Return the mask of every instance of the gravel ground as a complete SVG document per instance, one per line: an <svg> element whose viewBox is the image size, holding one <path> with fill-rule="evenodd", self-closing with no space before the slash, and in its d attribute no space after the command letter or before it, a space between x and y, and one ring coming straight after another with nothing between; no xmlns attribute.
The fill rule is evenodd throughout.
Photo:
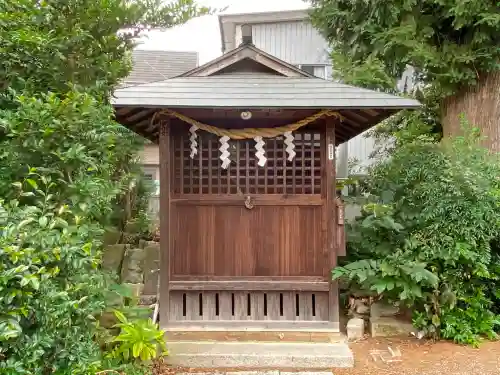
<svg viewBox="0 0 500 375"><path fill-rule="evenodd" d="M500 375L500 342L487 342L481 345L479 349L457 345L446 342L433 343L415 340L383 339L368 339L357 343L349 344L354 353L355 367L351 369L337 369L333 371L334 375ZM384 363L379 357L375 362L370 353L373 349L387 351L389 346L394 349L399 349L401 353L401 362ZM174 375L181 372L189 372L196 373L204 370L180 369L173 369L158 362L155 366L155 375ZM239 369L230 369L235 372ZM204 371L211 372L208 369Z"/></svg>
<svg viewBox="0 0 500 375"><path fill-rule="evenodd" d="M500 375L500 342L487 342L482 344L479 349L457 345L447 342L432 343L414 340L393 340L369 339L361 342L354 343L350 346L354 353L355 365L354 369L335 370L334 375ZM381 360L374 361L369 352L374 349L387 350L388 346L394 349L399 348L401 352L401 362L395 362L385 363Z"/></svg>

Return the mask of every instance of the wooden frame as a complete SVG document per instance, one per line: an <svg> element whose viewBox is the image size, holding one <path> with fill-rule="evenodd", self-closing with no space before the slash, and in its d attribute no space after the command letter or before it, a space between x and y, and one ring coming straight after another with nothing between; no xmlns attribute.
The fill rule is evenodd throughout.
<svg viewBox="0 0 500 375"><path fill-rule="evenodd" d="M160 126L159 144L160 166L160 258L160 314L159 314L161 325L167 325L169 320L170 300L170 288L169 284L170 280L170 161L170 133L169 122L162 118Z"/></svg>
<svg viewBox="0 0 500 375"><path fill-rule="evenodd" d="M287 194L252 194L253 202L261 208L288 207L311 209L315 207L320 210L322 223L318 233L323 259L319 260L323 267L319 274L306 276L239 276L235 274L230 276L202 275L177 273L172 256L172 244L178 243L171 216L188 207L221 207L239 209L243 198L236 194L174 193L175 177L174 155L179 152L172 148L174 134L168 121L161 119L159 140L160 160L160 221L161 264L160 319L161 325L173 330L188 326L215 330L232 327L251 329L311 329L339 331L338 285L330 280L330 269L336 265L337 239L337 208L335 192L335 154L331 155L330 149L335 149L335 118L325 120L323 135L319 140L321 147L322 194L291 195ZM265 310L254 310L259 306ZM183 165L181 169L189 166Z"/></svg>

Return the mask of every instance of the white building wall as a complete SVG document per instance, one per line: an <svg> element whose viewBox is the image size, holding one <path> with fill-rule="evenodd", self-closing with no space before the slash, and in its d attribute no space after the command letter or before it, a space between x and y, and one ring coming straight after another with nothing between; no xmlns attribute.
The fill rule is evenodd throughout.
<svg viewBox="0 0 500 375"><path fill-rule="evenodd" d="M261 23L252 25L252 36L255 46L276 57L294 65L305 64L313 64L330 65L330 59L328 55L326 42L322 37L312 26L309 22L303 21L293 21L291 22ZM241 44L241 25L237 25L235 45Z"/></svg>

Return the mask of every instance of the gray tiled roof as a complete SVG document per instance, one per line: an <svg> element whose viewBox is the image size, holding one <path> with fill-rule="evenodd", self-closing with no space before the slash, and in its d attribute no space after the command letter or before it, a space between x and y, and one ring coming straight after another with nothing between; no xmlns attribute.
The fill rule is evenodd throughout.
<svg viewBox="0 0 500 375"><path fill-rule="evenodd" d="M395 109L408 108L417 108L421 104L414 100L316 78L296 78L272 75L240 74L203 77L179 77L157 82L119 89L115 92L114 105L121 106L168 107L228 107L249 108L254 107L268 108L272 107L291 108L391 108Z"/></svg>
<svg viewBox="0 0 500 375"><path fill-rule="evenodd" d="M166 51L143 50L135 49L132 54L132 72L124 81L122 86L129 86L159 81L174 77L179 75L198 66L198 52Z"/></svg>

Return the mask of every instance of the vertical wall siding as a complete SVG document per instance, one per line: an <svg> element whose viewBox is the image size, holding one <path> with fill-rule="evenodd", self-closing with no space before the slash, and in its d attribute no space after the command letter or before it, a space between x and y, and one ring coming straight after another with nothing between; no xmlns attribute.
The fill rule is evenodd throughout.
<svg viewBox="0 0 500 375"><path fill-rule="evenodd" d="M252 25L252 31L253 41L256 46L264 51L285 61L292 64L330 64L330 60L327 51L327 44L318 32L313 28L311 24L305 21L294 21L290 22L264 23ZM236 33L236 45L241 44L241 26L238 25Z"/></svg>

